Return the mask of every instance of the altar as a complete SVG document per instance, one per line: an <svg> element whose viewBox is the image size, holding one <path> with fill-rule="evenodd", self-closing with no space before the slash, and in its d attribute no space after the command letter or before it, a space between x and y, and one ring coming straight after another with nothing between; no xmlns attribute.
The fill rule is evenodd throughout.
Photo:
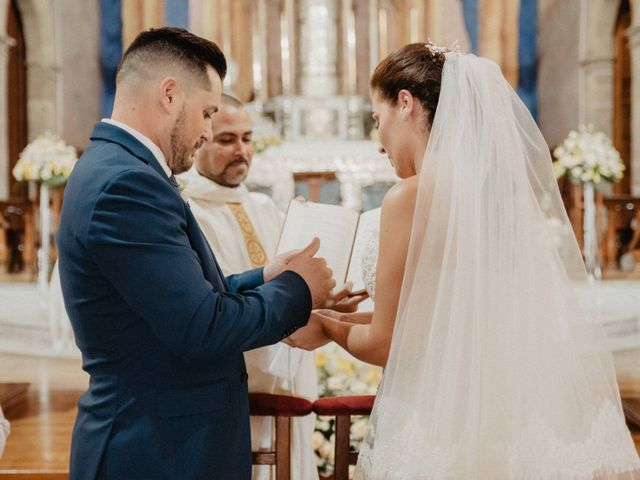
<svg viewBox="0 0 640 480"><path fill-rule="evenodd" d="M369 140L332 140L307 140L287 141L279 145L271 147L254 157L247 183L248 188L270 194L280 208L285 209L288 203L295 194L304 193L300 188L296 191L295 176L305 173L333 173L338 184L332 189L325 189L326 195L320 197L321 202L339 204L358 211L379 207L385 192L399 179L388 158L378 152L379 143Z"/></svg>

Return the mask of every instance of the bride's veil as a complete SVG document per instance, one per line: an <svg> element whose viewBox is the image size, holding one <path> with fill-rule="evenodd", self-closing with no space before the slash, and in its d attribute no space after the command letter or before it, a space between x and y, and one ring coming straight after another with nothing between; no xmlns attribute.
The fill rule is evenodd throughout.
<svg viewBox="0 0 640 480"><path fill-rule="evenodd" d="M533 119L493 61L452 52L446 54L439 102L422 166L411 238L390 355L361 452L356 478L379 479L478 479L629 478L640 469L640 464L624 421L612 361L598 329L592 297L583 291L587 284L584 265L553 175L549 149Z"/></svg>

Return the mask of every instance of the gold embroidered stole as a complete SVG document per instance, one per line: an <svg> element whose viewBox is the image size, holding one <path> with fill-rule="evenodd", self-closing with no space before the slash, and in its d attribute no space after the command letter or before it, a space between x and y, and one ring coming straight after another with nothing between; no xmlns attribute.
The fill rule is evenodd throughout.
<svg viewBox="0 0 640 480"><path fill-rule="evenodd" d="M256 268L265 266L268 262L267 256L265 251L259 240L254 227L245 209L241 203L237 202L227 202L227 205L235 217L241 230L252 267Z"/></svg>

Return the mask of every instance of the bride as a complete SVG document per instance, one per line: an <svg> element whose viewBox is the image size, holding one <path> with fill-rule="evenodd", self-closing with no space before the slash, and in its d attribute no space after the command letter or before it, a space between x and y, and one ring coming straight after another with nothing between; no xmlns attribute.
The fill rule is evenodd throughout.
<svg viewBox="0 0 640 480"><path fill-rule="evenodd" d="M584 266L553 176L549 149L530 114L491 60L446 51L432 44L411 44L388 56L377 67L371 80L374 118L378 123L381 152L387 154L401 179L383 199L377 263L375 248L366 263L376 267L364 272L375 298L375 312L350 314L317 311L308 326L287 339L288 344L310 349L332 339L361 360L386 367L359 458L356 479L437 479L619 479L640 477L640 462L624 420L612 361L597 327L597 311L588 292Z"/></svg>

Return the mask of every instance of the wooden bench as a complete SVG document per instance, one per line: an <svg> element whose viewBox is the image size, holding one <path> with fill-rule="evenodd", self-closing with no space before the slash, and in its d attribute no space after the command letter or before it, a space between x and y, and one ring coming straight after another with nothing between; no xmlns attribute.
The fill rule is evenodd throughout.
<svg viewBox="0 0 640 480"><path fill-rule="evenodd" d="M3 410L5 417L10 417L14 409L18 408L27 400L27 392L29 387L29 383L0 383L0 407Z"/></svg>

